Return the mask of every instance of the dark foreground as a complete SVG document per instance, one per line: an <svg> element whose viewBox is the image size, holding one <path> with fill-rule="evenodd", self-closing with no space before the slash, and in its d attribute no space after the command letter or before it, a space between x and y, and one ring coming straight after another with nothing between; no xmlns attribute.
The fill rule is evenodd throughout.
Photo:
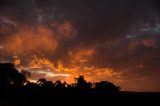
<svg viewBox="0 0 160 106"><path fill-rule="evenodd" d="M50 81L48 81L44 79L40 79L35 83L34 83L27 81L26 76L29 76L29 73L25 72L19 73L14 67L14 65L10 64L0 64L0 106L60 106L58 105L67 106L82 106L86 105L91 106L141 106L160 106L160 93L151 93L147 92L143 93L133 92L125 92L121 91L119 87L110 82L104 81L99 82L95 83L87 82L82 75L77 78L75 78L75 83L73 84L68 84L65 82L58 81L54 83Z"/></svg>
<svg viewBox="0 0 160 106"><path fill-rule="evenodd" d="M57 96L57 95L50 96L46 95L40 96L30 95L23 97L25 96L20 96L14 97L16 96L11 96L1 97L0 102L0 106L39 106L37 105L44 106L60 106L58 105L67 106L82 106L86 105L91 106L128 106L160 106L160 94L158 93L132 93L134 94L127 92L129 93L120 92L122 93L118 96L109 96L105 95L101 96L93 95L92 96L86 95L74 95L70 96L60 95Z"/></svg>

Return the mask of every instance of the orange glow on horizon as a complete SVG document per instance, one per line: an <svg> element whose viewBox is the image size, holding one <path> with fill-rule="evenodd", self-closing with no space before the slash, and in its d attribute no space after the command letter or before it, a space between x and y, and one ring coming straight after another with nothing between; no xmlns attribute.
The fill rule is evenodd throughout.
<svg viewBox="0 0 160 106"><path fill-rule="evenodd" d="M76 60L72 61L74 63L71 63L70 67L64 67L63 63L59 60L57 67L55 67L53 62L52 62L47 59L38 57L35 55L34 54L27 66L21 66L23 65L17 64L17 68L20 70L22 70L26 68L29 69L34 72L34 71L38 74L43 74L47 75L44 77L48 79L52 79L51 76L55 80L57 76L57 80L65 81L70 84L75 82L74 78L80 76L78 75L83 75L87 81L92 82L96 82L102 80L111 80L115 82L119 82L122 80L117 80L117 78L119 78L121 74L121 73L114 72L114 70L110 68L97 68L93 66L85 66L82 62L78 65L74 62L76 62ZM35 78L37 77L33 77L35 76L28 78L28 79L35 82L36 81L35 79L39 80L39 77ZM77 59L78 63L80 62ZM37 71L40 70L42 71ZM20 59L19 60L20 62ZM48 70L50 71L47 71Z"/></svg>
<svg viewBox="0 0 160 106"><path fill-rule="evenodd" d="M2 45L4 47L5 53L13 56L13 62L20 71L23 70L31 72L32 77L27 78L31 81L34 81L38 79L43 77L49 80L55 81L56 80L66 81L68 83L72 83L74 82L74 78L80 76L78 75L83 75L87 81L94 82L105 80L108 80L114 82L120 82L120 78L121 74L120 72L116 72L114 69L107 67L100 68L93 65L88 65L96 51L94 46L90 47L81 46L80 44L78 48L69 48L66 53L68 57L67 66L64 62L63 59L58 59L54 61L51 59L57 49L60 45L60 36L63 40L67 39L71 39L75 37L76 32L71 23L67 21L64 21L63 23L56 25L55 29L53 29L53 26L50 28L46 26L40 25L35 25L37 26L31 28L26 26L22 26L18 31L11 36L5 39Z"/></svg>

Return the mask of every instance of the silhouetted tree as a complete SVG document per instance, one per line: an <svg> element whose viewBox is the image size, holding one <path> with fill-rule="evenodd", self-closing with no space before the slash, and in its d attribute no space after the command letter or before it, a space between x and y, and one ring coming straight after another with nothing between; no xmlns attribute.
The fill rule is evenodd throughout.
<svg viewBox="0 0 160 106"><path fill-rule="evenodd" d="M108 94L113 95L111 94L116 94L120 91L119 87L116 86L112 83L106 81L103 81L95 83L95 90L97 93L104 94Z"/></svg>
<svg viewBox="0 0 160 106"><path fill-rule="evenodd" d="M21 74L23 74L26 78L31 76L31 73L27 71L23 70L22 69Z"/></svg>
<svg viewBox="0 0 160 106"><path fill-rule="evenodd" d="M36 83L37 84L40 86L45 85L47 82L47 80L43 78L39 79Z"/></svg>
<svg viewBox="0 0 160 106"><path fill-rule="evenodd" d="M53 84L55 88L56 89L62 91L64 91L66 88L65 83L62 83L62 82L58 80L59 81L57 81Z"/></svg>
<svg viewBox="0 0 160 106"><path fill-rule="evenodd" d="M4 85L2 86L9 85L18 85L16 86L21 85L26 81L26 80L25 76L17 71L13 64L9 63L4 63L6 64L0 64L0 85Z"/></svg>
<svg viewBox="0 0 160 106"><path fill-rule="evenodd" d="M81 75L77 78L75 78L76 82L74 85L75 89L78 90L79 93L89 93L87 92L91 91L92 85L92 83L88 82L83 78L85 77Z"/></svg>
<svg viewBox="0 0 160 106"><path fill-rule="evenodd" d="M124 101L123 101L125 104L125 100L127 100L129 96L135 97L132 95L136 95L133 93L126 93L120 92L120 87L117 86L110 82L104 81L99 82L92 84L91 82L87 82L84 78L85 77L80 75L78 78L75 78L76 82L72 84L68 84L65 82L57 81L54 83L43 78L40 79L35 83L26 80L26 78L25 73L19 73L16 69L13 64L7 63L9 64L0 64L0 105L4 106L3 102L4 103L8 103L11 106L13 102L19 104L14 104L17 106L22 106L27 105L25 106L34 105L48 105L54 101L55 106L56 105L66 105L70 104L75 105L79 104L82 105L88 104L89 105L98 105L103 103L106 105L110 104L108 103L115 104L120 104L117 102L115 102L117 100L123 100L123 99L120 98L125 98ZM115 100L114 101L114 102L111 102L111 100ZM130 101L134 101L131 98Z"/></svg>

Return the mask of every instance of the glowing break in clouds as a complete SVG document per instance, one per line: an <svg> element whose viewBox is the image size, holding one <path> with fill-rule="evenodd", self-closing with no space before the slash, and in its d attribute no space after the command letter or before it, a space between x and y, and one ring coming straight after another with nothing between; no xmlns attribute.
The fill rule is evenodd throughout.
<svg viewBox="0 0 160 106"><path fill-rule="evenodd" d="M69 83L73 83L74 81L74 77L76 77L80 75L84 75L88 81L94 82L103 80L107 80L117 82L115 78L119 80L120 76L120 73L114 72L115 71L111 68L105 67L107 68L99 68L93 65L90 65L89 63L93 57L96 51L94 46L90 47L81 46L81 45L76 48L69 48L66 53L68 59L66 63L66 65L63 59L54 60L54 57L56 57L55 53L60 46L61 46L61 42L64 41L72 39L76 36L76 31L72 24L68 21L64 21L63 23L53 22L51 23L47 26L42 24L38 24L31 27L20 24L21 25L17 25L15 31L10 34L10 36L6 37L1 44L1 48L3 53L13 57L12 58L12 59L19 71L28 71L32 74L31 75L28 79L31 81L39 80L37 79L42 78L46 78L46 79L54 81L59 80L66 81ZM5 23L7 24L6 28L8 28L8 24L11 24L9 23ZM63 50L60 51L63 52ZM6 22L5 20L4 23Z"/></svg>

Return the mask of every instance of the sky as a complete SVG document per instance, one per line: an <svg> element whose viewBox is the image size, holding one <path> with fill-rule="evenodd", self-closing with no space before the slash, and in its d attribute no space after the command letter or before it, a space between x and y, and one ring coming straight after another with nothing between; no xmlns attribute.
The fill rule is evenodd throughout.
<svg viewBox="0 0 160 106"><path fill-rule="evenodd" d="M0 0L0 62L14 62L21 71L27 71L31 72L30 80L35 80L42 77L53 81L58 80L62 80L70 82L73 82L74 78L79 75L84 75L88 81L94 82L106 80L114 83L122 88L122 90L135 91L160 91L160 40L160 2L157 0Z"/></svg>

